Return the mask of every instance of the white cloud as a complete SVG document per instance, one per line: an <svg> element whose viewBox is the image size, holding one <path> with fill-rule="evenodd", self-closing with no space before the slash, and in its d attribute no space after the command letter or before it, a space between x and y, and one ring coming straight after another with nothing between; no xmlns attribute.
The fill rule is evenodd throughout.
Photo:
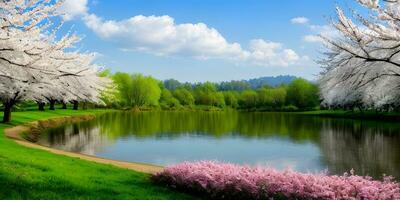
<svg viewBox="0 0 400 200"><path fill-rule="evenodd" d="M291 19L291 23L296 24L307 24L309 21L309 19L305 17L296 17Z"/></svg>
<svg viewBox="0 0 400 200"><path fill-rule="evenodd" d="M323 39L318 35L307 35L305 36L304 36L303 40L307 42L314 43L318 43L323 42Z"/></svg>
<svg viewBox="0 0 400 200"><path fill-rule="evenodd" d="M290 49L284 49L282 44L280 43L271 42L265 41L261 39L257 39L250 41L250 50L251 52L247 59L252 63L258 65L265 66L263 65L272 66L287 66L294 63L299 60L299 56L294 50Z"/></svg>
<svg viewBox="0 0 400 200"><path fill-rule="evenodd" d="M250 63L254 65L267 66L286 66L294 64L300 60L300 56L292 49L285 49L282 44L278 43L265 41L261 39L251 40L249 46L248 50L243 49L240 44L228 42L216 29L208 27L205 23L191 24L193 23L176 24L171 16L144 16L140 15L119 21L109 20L104 20L93 14L83 17L85 24L103 39L113 41L124 51L137 51L144 52L160 56L188 56L200 59L218 58L237 62Z"/></svg>
<svg viewBox="0 0 400 200"><path fill-rule="evenodd" d="M88 11L88 7L87 6L88 0L66 0L61 7L61 12L64 12L63 19L66 20L66 21L74 19L74 18L86 15Z"/></svg>
<svg viewBox="0 0 400 200"><path fill-rule="evenodd" d="M240 58L245 56L241 46L237 43L228 43L222 35L216 30L202 23L194 24L175 24L174 19L168 16L144 16L140 15L121 21L105 21L93 14L84 18L86 24L90 28L102 38L116 41L123 45L123 49L127 50L142 51L158 55L186 54L191 56L205 58L222 57L235 57Z"/></svg>

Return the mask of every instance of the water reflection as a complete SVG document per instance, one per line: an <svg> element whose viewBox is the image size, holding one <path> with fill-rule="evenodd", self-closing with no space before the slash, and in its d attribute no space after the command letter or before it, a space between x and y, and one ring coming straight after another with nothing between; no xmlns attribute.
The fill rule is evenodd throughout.
<svg viewBox="0 0 400 200"><path fill-rule="evenodd" d="M213 159L243 164L272 166L280 169L290 167L300 171L318 171L326 169L335 174L340 174L353 168L360 174L378 177L385 173L400 177L400 125L395 123L324 118L282 113L245 113L233 112L148 112L143 113L121 112L105 114L92 121L52 129L40 139L40 143L51 147L114 159L166 165L191 160Z"/></svg>
<svg viewBox="0 0 400 200"><path fill-rule="evenodd" d="M329 171L337 174L352 168L356 170L357 174L370 175L374 177L378 177L385 173L399 177L400 175L400 134L398 125L389 123L340 120L330 120L323 123L321 131L321 138L319 145L322 152L325 165L329 167Z"/></svg>

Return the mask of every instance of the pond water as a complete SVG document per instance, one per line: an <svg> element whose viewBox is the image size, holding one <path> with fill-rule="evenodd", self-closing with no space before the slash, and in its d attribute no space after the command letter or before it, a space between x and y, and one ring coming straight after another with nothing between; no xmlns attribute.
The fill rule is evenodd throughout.
<svg viewBox="0 0 400 200"><path fill-rule="evenodd" d="M385 174L400 177L400 124L393 122L371 121L326 118L286 113L251 113L231 111L227 112L119 112L104 114L94 120L90 121L67 125L49 130L41 136L37 143L59 149L118 160L147 163L165 166L187 161L206 160L215 160L240 164L257 165L267 166L282 169L290 168L302 172L319 172L327 169L332 174L341 174L354 168L357 174L368 175L378 178Z"/></svg>

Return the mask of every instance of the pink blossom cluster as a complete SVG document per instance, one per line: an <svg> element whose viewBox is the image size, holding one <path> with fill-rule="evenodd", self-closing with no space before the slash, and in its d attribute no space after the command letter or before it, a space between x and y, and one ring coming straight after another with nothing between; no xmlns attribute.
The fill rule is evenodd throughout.
<svg viewBox="0 0 400 200"><path fill-rule="evenodd" d="M394 181L392 177L384 177L383 181L374 180L370 177L364 177L346 173L342 176L332 175L328 175L324 173L316 174L299 173L290 170L280 171L274 169L257 167L242 166L231 164L227 164L211 161L203 161L191 163L187 162L170 167L152 177L152 180L160 184L165 184L170 187L205 196L211 199L233 199L237 200L242 199L315 199L372 200L400 200L400 184Z"/></svg>

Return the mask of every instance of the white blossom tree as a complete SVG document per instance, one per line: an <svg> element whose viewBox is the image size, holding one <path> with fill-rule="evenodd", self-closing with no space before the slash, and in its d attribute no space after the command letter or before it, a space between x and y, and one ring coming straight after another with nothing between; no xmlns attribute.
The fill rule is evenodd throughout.
<svg viewBox="0 0 400 200"><path fill-rule="evenodd" d="M104 79L94 78L94 71L96 71L91 63L93 59L86 55L75 52L68 52L65 50L74 46L72 45L80 40L76 35L68 33L60 39L57 39L56 34L62 24L55 28L50 19L61 15L58 11L64 1L38 0L5 0L0 2L0 98L4 107L4 114L3 121L8 122L11 118L11 111L13 107L17 102L25 100L33 100L39 102L69 101L69 99L86 100L96 101L101 84L95 85L93 83L102 83ZM77 84L84 86L77 90Z"/></svg>
<svg viewBox="0 0 400 200"><path fill-rule="evenodd" d="M385 0L381 2L378 0L357 0L360 4L370 10L371 15L366 17L353 11L353 17L347 17L341 8L336 9L338 19L331 24L339 32L339 36L335 37L321 36L324 40L328 51L325 53L326 57L321 62L325 70L322 72L320 81L321 91L321 96L325 105L331 107L351 107L382 109L397 108L400 106L400 0Z"/></svg>

